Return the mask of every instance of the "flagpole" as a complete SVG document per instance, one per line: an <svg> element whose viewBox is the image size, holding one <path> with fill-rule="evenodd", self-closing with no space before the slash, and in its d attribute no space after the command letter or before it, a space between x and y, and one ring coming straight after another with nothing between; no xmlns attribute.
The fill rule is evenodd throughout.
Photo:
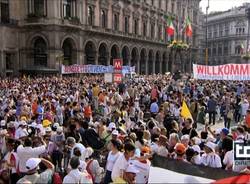
<svg viewBox="0 0 250 184"><path fill-rule="evenodd" d="M209 0L208 1L208 6L206 8L206 43L205 56L205 60L207 66L208 64L208 14L209 4Z"/></svg>

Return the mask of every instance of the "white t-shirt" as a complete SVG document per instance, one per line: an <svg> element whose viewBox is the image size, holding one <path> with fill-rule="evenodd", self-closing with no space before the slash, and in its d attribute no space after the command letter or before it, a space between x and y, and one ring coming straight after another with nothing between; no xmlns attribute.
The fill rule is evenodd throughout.
<svg viewBox="0 0 250 184"><path fill-rule="evenodd" d="M92 183L92 179L90 175L85 172L81 172L77 169L73 169L75 170L72 170L65 176L63 180L63 184L74 183L79 184Z"/></svg>
<svg viewBox="0 0 250 184"><path fill-rule="evenodd" d="M115 153L117 154L112 154L112 151L110 151L108 155L106 167L106 170L111 171L113 170L113 167L116 161L119 157L121 154L120 152Z"/></svg>
<svg viewBox="0 0 250 184"><path fill-rule="evenodd" d="M159 147L157 143L153 142L152 142L150 146L153 153L157 153Z"/></svg>
<svg viewBox="0 0 250 184"><path fill-rule="evenodd" d="M28 136L28 133L26 129L23 129L20 127L16 130L15 135L15 139L18 139L22 137Z"/></svg>
<svg viewBox="0 0 250 184"><path fill-rule="evenodd" d="M201 159L201 163L206 166L216 168L221 168L222 166L221 161L221 157L220 159L219 155L216 154L212 152L212 153L207 154L203 154Z"/></svg>
<svg viewBox="0 0 250 184"><path fill-rule="evenodd" d="M121 177L123 176L123 172L127 169L129 162L129 160L126 160L125 155L124 157L124 153L120 155L116 161L113 167L112 174L111 176L113 181L115 181L116 178Z"/></svg>
<svg viewBox="0 0 250 184"><path fill-rule="evenodd" d="M38 158L40 154L45 153L46 151L46 147L45 145L33 148L31 147L23 147L23 145L19 145L21 146L18 146L17 151L17 155L19 159L19 169L21 173L23 173L27 172L26 165L26 161L30 158Z"/></svg>
<svg viewBox="0 0 250 184"><path fill-rule="evenodd" d="M226 153L223 160L224 165L232 165L234 160L234 155L233 150L227 152Z"/></svg>
<svg viewBox="0 0 250 184"><path fill-rule="evenodd" d="M148 160L147 159L147 163L143 163L137 160L134 160L130 162L134 165L134 167L139 171L136 175L136 183L139 183L144 184L148 183L149 174L151 162Z"/></svg>

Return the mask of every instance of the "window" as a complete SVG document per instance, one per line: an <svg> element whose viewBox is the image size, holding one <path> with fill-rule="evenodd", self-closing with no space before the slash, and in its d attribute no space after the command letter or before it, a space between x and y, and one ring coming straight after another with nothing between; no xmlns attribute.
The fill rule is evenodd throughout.
<svg viewBox="0 0 250 184"><path fill-rule="evenodd" d="M151 38L154 39L155 37L155 24L153 23L151 23Z"/></svg>
<svg viewBox="0 0 250 184"><path fill-rule="evenodd" d="M101 10L101 24L102 28L106 28L107 26L107 16L105 10Z"/></svg>
<svg viewBox="0 0 250 184"><path fill-rule="evenodd" d="M134 34L137 35L138 33L138 21L139 23L138 19L135 19L134 22Z"/></svg>
<svg viewBox="0 0 250 184"><path fill-rule="evenodd" d="M162 7L162 2L163 1L159 0L159 7L157 8L161 9Z"/></svg>
<svg viewBox="0 0 250 184"><path fill-rule="evenodd" d="M217 28L218 27L214 26L213 38L216 38L218 36L217 33Z"/></svg>
<svg viewBox="0 0 250 184"><path fill-rule="evenodd" d="M129 18L126 16L124 19L124 32L127 33L129 32Z"/></svg>
<svg viewBox="0 0 250 184"><path fill-rule="evenodd" d="M1 7L1 11L0 9L1 15L1 22L4 23L9 23L9 1L7 0L2 0L0 5Z"/></svg>
<svg viewBox="0 0 250 184"><path fill-rule="evenodd" d="M143 36L146 37L147 35L147 23L145 22L143 22Z"/></svg>
<svg viewBox="0 0 250 184"><path fill-rule="evenodd" d="M162 38L162 26L160 24L158 27L158 40L161 40Z"/></svg>
<svg viewBox="0 0 250 184"><path fill-rule="evenodd" d="M241 52L241 46L239 45L238 44L235 48L235 54L239 55Z"/></svg>
<svg viewBox="0 0 250 184"><path fill-rule="evenodd" d="M221 24L219 27L219 35L220 37L223 36L223 26Z"/></svg>
<svg viewBox="0 0 250 184"><path fill-rule="evenodd" d="M12 57L13 55L9 53L6 53L5 56L6 66L6 70L13 70L14 66L13 68L14 65L13 64Z"/></svg>
<svg viewBox="0 0 250 184"><path fill-rule="evenodd" d="M119 16L116 12L116 14L114 14L114 30L116 30L116 32L119 28Z"/></svg>
<svg viewBox="0 0 250 184"><path fill-rule="evenodd" d="M63 0L63 14L64 18L67 18L72 16L71 7L71 0Z"/></svg>
<svg viewBox="0 0 250 184"><path fill-rule="evenodd" d="M221 56L222 54L222 46L221 42L218 46L218 56Z"/></svg>
<svg viewBox="0 0 250 184"><path fill-rule="evenodd" d="M225 26L225 36L228 36L229 34L229 24L226 23Z"/></svg>
<svg viewBox="0 0 250 184"><path fill-rule="evenodd" d="M88 17L87 15L88 21L88 25L92 25L91 26L93 25L94 16L94 12L92 7L90 6L88 6Z"/></svg>
<svg viewBox="0 0 250 184"><path fill-rule="evenodd" d="M45 13L44 0L34 0L34 13L39 16L41 16L45 15Z"/></svg>
<svg viewBox="0 0 250 184"><path fill-rule="evenodd" d="M175 3L173 1L171 4L171 13L174 13L175 7Z"/></svg>
<svg viewBox="0 0 250 184"><path fill-rule="evenodd" d="M34 44L34 65L37 66L45 66L46 68L47 64L47 47L45 41L41 38L37 38Z"/></svg>
<svg viewBox="0 0 250 184"><path fill-rule="evenodd" d="M212 52L213 56L215 56L217 55L217 49L215 44L213 47L213 52L212 50L213 54Z"/></svg>
<svg viewBox="0 0 250 184"><path fill-rule="evenodd" d="M210 26L208 29L208 38L212 38L212 31Z"/></svg>
<svg viewBox="0 0 250 184"><path fill-rule="evenodd" d="M228 55L228 42L225 42L224 45L224 55Z"/></svg>
<svg viewBox="0 0 250 184"><path fill-rule="evenodd" d="M185 17L185 8L183 8L182 13L182 18L184 21Z"/></svg>
<svg viewBox="0 0 250 184"><path fill-rule="evenodd" d="M154 6L154 0L151 0L151 5Z"/></svg>

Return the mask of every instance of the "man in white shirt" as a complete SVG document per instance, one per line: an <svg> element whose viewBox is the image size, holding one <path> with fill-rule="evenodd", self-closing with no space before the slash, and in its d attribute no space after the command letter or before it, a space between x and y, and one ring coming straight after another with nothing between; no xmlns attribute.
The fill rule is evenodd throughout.
<svg viewBox="0 0 250 184"><path fill-rule="evenodd" d="M80 161L78 157L72 157L70 161L70 165L72 169L64 178L63 180L63 184L74 183L79 184L92 183L92 179L90 175L88 173L84 172L80 172L79 168L78 168L80 165Z"/></svg>
<svg viewBox="0 0 250 184"><path fill-rule="evenodd" d="M216 144L215 144L211 142L207 142L205 145L204 149L205 153L203 154L201 159L201 163L206 166L216 168L221 168L222 166L221 162L221 158L215 153L215 150Z"/></svg>
<svg viewBox="0 0 250 184"><path fill-rule="evenodd" d="M44 139L40 139L42 146L37 147L33 148L32 147L32 142L31 138L26 138L24 141L24 147L23 145L19 145L17 149L17 155L19 159L19 170L21 173L25 173L27 172L26 165L26 161L31 158L38 158L40 154L46 152L46 143L42 140Z"/></svg>
<svg viewBox="0 0 250 184"><path fill-rule="evenodd" d="M126 143L124 147L125 152L119 156L115 163L113 167L112 174L111 176L113 181L114 181L118 178L124 178L124 174L127 167L128 167L130 158L134 156L135 151L135 147L134 144L130 143Z"/></svg>
<svg viewBox="0 0 250 184"><path fill-rule="evenodd" d="M76 142L75 138L71 137L68 137L66 141L67 146L71 149L71 157L70 155L71 159L73 156L73 152L75 148L78 148L80 150L81 154L81 155L80 159L84 161L85 161L84 154L86 148L80 143L76 143Z"/></svg>
<svg viewBox="0 0 250 184"><path fill-rule="evenodd" d="M26 127L27 127L27 123L25 121L21 121L19 124L19 126L15 133L15 139L18 139L28 136L28 133Z"/></svg>

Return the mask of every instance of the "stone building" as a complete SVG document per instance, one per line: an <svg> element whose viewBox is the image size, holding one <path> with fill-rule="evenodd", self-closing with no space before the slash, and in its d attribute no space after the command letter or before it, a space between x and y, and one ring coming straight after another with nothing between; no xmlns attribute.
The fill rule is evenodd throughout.
<svg viewBox="0 0 250 184"><path fill-rule="evenodd" d="M215 12L208 15L208 47L209 65L216 65L230 63L244 63L245 61L241 58L242 53L242 49L241 45L243 45L246 50L247 46L247 35L248 21L246 15L245 10L250 4L250 3L246 3L239 7L235 7L227 11L221 12ZM205 46L205 36L203 45Z"/></svg>
<svg viewBox="0 0 250 184"><path fill-rule="evenodd" d="M113 58L123 58L124 65L135 66L137 72L142 74L163 73L176 70L179 64L173 62L167 44L172 38L166 35L166 21L165 16L170 15L175 16L175 22L178 22L179 28L181 23L188 14L193 24L193 37L189 41L192 47L190 57L197 54L197 46L198 48L196 33L198 18L199 4L200 0L0 0L0 70L2 76L11 75L16 75L22 73L39 73L58 72L61 64L67 65L76 64L91 64L112 65ZM175 34L175 39L181 36L183 40L188 40L183 33ZM183 65L191 66L193 58L188 58Z"/></svg>

